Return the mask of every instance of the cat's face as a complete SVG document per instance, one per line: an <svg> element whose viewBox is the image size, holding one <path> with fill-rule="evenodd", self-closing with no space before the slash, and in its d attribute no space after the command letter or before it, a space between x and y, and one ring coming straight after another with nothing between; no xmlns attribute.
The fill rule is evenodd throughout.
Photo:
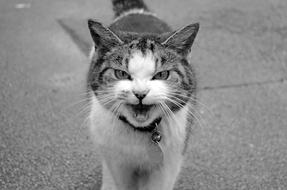
<svg viewBox="0 0 287 190"><path fill-rule="evenodd" d="M94 57L89 74L89 85L93 91L98 101L113 114L118 117L123 117L131 124L137 127L143 127L148 125L159 118L166 117L172 117L173 113L185 106L194 92L196 83L194 73L191 66L186 60L186 54L190 50L181 48L190 48L192 41L189 47L181 47L175 43L181 43L181 45L187 45L176 41L172 36L168 39L162 42L142 36L130 41L123 41L112 32L98 24L89 22L92 36L99 50L97 56ZM102 32L108 32L103 35L98 34ZM198 28L193 31L197 32Z"/></svg>

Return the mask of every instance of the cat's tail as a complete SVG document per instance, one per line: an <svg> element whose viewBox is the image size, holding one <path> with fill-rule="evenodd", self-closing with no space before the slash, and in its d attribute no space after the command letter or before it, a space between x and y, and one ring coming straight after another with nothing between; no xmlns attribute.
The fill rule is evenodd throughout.
<svg viewBox="0 0 287 190"><path fill-rule="evenodd" d="M117 17L127 12L134 10L148 11L148 9L143 0L112 0L113 5L113 9L115 13L115 17Z"/></svg>

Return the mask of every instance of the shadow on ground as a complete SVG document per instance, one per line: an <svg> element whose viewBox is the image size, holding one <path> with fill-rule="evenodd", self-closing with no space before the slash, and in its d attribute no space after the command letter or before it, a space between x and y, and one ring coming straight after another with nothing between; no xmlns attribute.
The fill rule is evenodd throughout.
<svg viewBox="0 0 287 190"><path fill-rule="evenodd" d="M215 2L211 0L183 0L176 3L171 0L160 0L156 1L146 0L149 7L174 28L178 28L191 23L200 22L201 28L192 50L192 62L196 68L199 81L199 106L195 113L198 122L194 128L186 161L175 190L227 190L231 189L252 190L287 189L287 87L286 83L287 69L287 3L283 0L256 0L252 1L244 0L219 0ZM46 190L59 189L99 189L101 179L99 157L94 149L86 123L88 108L85 93L85 84L89 61L86 56L91 42L86 24L87 18L95 18L107 25L114 19L110 1L101 0L71 1L60 0L56 1L22 1L12 0L0 2L0 128L0 189L42 189Z"/></svg>

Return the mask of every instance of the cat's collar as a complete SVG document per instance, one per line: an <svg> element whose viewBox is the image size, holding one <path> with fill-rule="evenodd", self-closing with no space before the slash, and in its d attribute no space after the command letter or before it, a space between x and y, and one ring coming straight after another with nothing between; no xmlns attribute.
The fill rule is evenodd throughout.
<svg viewBox="0 0 287 190"><path fill-rule="evenodd" d="M137 127L130 123L126 118L126 117L121 115L120 117L119 115L119 120L120 120L125 123L127 124L135 130L139 131L140 132L153 132L159 124L160 123L162 118L160 117L155 119L150 125L142 127Z"/></svg>

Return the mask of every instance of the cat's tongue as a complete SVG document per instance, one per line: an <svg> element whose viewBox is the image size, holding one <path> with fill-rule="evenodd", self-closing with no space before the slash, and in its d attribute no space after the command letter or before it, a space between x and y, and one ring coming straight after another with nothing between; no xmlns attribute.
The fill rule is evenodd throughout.
<svg viewBox="0 0 287 190"><path fill-rule="evenodd" d="M143 113L144 112L141 113L137 112L139 113L135 113L134 116L135 119L140 122L143 122L147 120L149 116L148 116L147 112L145 112Z"/></svg>
<svg viewBox="0 0 287 190"><path fill-rule="evenodd" d="M139 104L137 105L133 105L132 107L134 112L133 117L139 122L143 122L147 120L148 120L149 116L149 114L148 113L152 106L150 105L145 105Z"/></svg>

